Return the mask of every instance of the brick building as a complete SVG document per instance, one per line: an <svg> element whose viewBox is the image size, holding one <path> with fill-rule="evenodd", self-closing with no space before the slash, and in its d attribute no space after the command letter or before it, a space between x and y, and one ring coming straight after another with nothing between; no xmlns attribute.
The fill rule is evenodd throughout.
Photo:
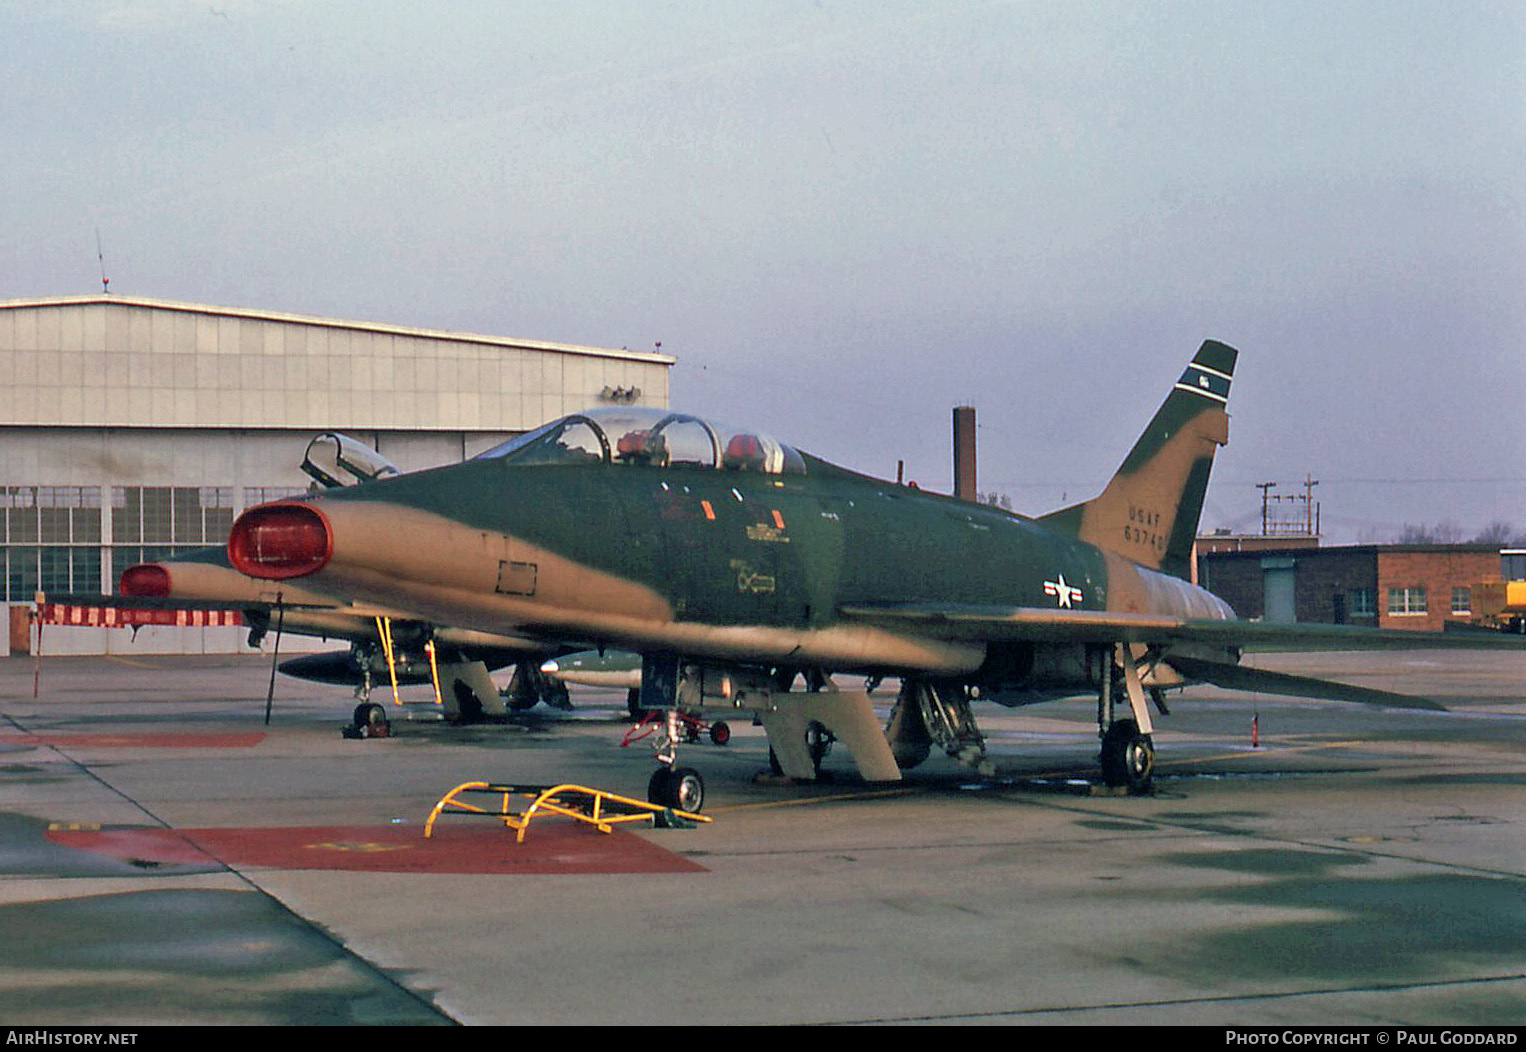
<svg viewBox="0 0 1526 1052"><path fill-rule="evenodd" d="M1412 630L1440 631L1447 620L1467 620L1472 614L1471 590L1480 581L1501 579L1500 547L1486 544L1369 545L1200 552L1197 562L1198 582L1226 601L1242 617L1273 621L1348 624Z"/></svg>

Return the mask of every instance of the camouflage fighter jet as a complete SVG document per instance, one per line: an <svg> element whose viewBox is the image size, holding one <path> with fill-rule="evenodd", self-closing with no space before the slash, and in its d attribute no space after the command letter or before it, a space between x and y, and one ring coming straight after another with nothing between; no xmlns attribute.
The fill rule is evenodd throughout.
<svg viewBox="0 0 1526 1052"><path fill-rule="evenodd" d="M937 746L979 769L990 769L969 702L978 698L1011 705L1085 693L1098 695L1102 772L1109 783L1145 790L1155 764L1149 695L1164 713L1164 690L1204 681L1232 688L1432 707L1423 700L1238 666L1241 648L1270 643L1305 647L1458 644L1456 637L1312 625L1274 625L1239 621L1226 603L1188 581L1190 555L1215 450L1229 438L1226 406L1237 351L1210 340L1203 344L1101 496L1038 519L897 485L834 466L759 433L676 412L611 407L563 417L464 463L247 510L230 532L229 559L243 573L407 610L427 620L551 640L577 639L641 654L643 708L733 707L760 715L778 764L791 777L812 777L823 739L843 742L866 780L896 780ZM651 799L697 811L705 790L698 772L676 766L674 733L659 751ZM899 676L902 688L886 729L880 727L867 692L832 689L830 673ZM802 673L810 690L789 690Z"/></svg>

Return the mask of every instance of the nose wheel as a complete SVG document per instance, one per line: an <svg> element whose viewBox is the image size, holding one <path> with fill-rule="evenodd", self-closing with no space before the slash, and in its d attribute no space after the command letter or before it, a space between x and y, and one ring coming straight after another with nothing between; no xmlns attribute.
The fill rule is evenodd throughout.
<svg viewBox="0 0 1526 1052"><path fill-rule="evenodd" d="M648 784L648 802L662 806L695 814L702 810L705 797L705 786L701 775L693 768L673 768L660 766L653 774Z"/></svg>

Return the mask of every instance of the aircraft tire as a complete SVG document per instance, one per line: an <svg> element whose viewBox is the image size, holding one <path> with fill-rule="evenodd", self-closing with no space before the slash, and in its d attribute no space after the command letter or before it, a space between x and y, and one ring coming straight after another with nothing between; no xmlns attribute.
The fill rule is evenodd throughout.
<svg viewBox="0 0 1526 1052"><path fill-rule="evenodd" d="M697 771L691 768L681 768L670 771L668 786L669 801L668 806L691 813L698 813L703 809L705 794L704 781Z"/></svg>
<svg viewBox="0 0 1526 1052"><path fill-rule="evenodd" d="M731 738L731 732L728 724L724 721L716 721L710 725L709 736L712 743L718 746L725 746Z"/></svg>
<svg viewBox="0 0 1526 1052"><path fill-rule="evenodd" d="M1100 758L1104 781L1111 787L1126 788L1133 793L1147 793L1151 789L1154 761L1153 739L1148 735L1141 734L1134 720L1117 720L1104 735Z"/></svg>
<svg viewBox="0 0 1526 1052"><path fill-rule="evenodd" d="M653 774L648 784L648 803L698 814L704 805L705 790L704 781L697 771L691 768L672 769L660 766Z"/></svg>
<svg viewBox="0 0 1526 1052"><path fill-rule="evenodd" d="M656 769L649 780L647 797L649 803L665 806L671 806L668 797L668 787L672 772L670 768L664 766Z"/></svg>
<svg viewBox="0 0 1526 1052"><path fill-rule="evenodd" d="M375 727L387 724L386 710L379 704L372 702L362 702L356 706L353 715L353 725L358 728L365 727Z"/></svg>

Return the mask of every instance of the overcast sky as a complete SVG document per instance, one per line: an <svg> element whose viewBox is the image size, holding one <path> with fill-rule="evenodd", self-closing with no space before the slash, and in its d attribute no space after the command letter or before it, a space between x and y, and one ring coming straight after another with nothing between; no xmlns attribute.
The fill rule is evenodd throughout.
<svg viewBox="0 0 1526 1052"><path fill-rule="evenodd" d="M1332 541L1393 537L1406 524L1455 523L1468 537L1495 519L1526 527L1526 10L1520 2L1123 2L876 0L393 2L386 0L73 0L61 4L0 1L0 298L99 291L98 230L115 293L637 349L674 353L673 405L756 426L853 468L949 488L951 406L979 409L981 489L1006 493L1017 510L1037 514L1097 492L1205 336L1239 347L1230 444L1218 461L1203 525L1259 528L1259 481L1291 493L1312 473Z"/></svg>

